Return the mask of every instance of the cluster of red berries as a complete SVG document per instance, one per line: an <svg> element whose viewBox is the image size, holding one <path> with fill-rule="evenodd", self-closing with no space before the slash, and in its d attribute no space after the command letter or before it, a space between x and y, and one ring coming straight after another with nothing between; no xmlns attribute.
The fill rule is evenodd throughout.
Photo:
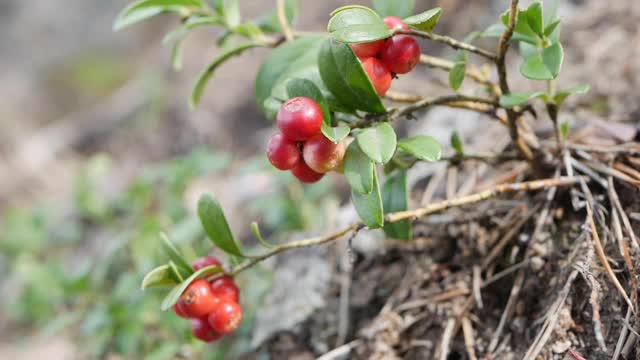
<svg viewBox="0 0 640 360"><path fill-rule="evenodd" d="M413 70L419 61L421 50L420 46L416 40L410 36L401 34L397 34L387 39L383 39L370 42L350 44L352 49L361 62L379 96L384 96L390 87L392 79L396 74L405 74ZM392 30L409 30L409 27L398 17L389 16L384 18L385 25Z"/></svg>
<svg viewBox="0 0 640 360"><path fill-rule="evenodd" d="M277 115L277 124L281 132L272 136L267 145L267 156L272 165L281 170L288 170L302 182L307 183L318 182L328 171L337 170L341 167L346 149L346 145L344 140L336 144L324 136L321 132L323 120L322 110L314 100L306 97L297 97L289 100L283 104Z"/></svg>
<svg viewBox="0 0 640 360"><path fill-rule="evenodd" d="M180 317L191 319L192 334L197 338L206 342L213 342L228 334L232 333L240 326L242 318L242 310L239 304L239 290L231 277L226 275L209 282L203 279L198 279L192 282L184 291L174 306L174 310ZM202 268L213 265L221 265L219 260L211 256L207 256L198 259L191 265L196 271Z"/></svg>

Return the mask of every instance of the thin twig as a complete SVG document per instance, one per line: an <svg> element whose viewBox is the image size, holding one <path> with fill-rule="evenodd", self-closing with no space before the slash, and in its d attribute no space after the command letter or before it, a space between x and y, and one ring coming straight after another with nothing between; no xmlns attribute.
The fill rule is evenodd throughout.
<svg viewBox="0 0 640 360"><path fill-rule="evenodd" d="M277 15L280 26L285 37L286 41L290 41L294 39L294 36L292 30L289 25L286 15L286 7L285 0L277 0Z"/></svg>
<svg viewBox="0 0 640 360"><path fill-rule="evenodd" d="M475 342L473 334L473 330L471 322L468 317L462 317L462 327L465 346L466 351L469 357L469 360L478 360L475 352Z"/></svg>
<svg viewBox="0 0 640 360"><path fill-rule="evenodd" d="M455 327L456 322L454 318L450 318L447 322L443 333L442 338L440 345L439 352L439 360L446 360L448 356L450 349L450 345L453 335Z"/></svg>
<svg viewBox="0 0 640 360"><path fill-rule="evenodd" d="M352 350L354 348L360 345L363 342L360 340L354 340L350 342L334 349L317 358L317 360L333 360L341 358L344 356L349 354Z"/></svg>
<svg viewBox="0 0 640 360"><path fill-rule="evenodd" d="M458 94L454 95L450 95L434 98L424 99L400 108L391 108L386 113L378 114L374 114L366 118L351 125L351 128L360 128L367 127L377 122L390 121L394 121L404 116L408 116L419 110L434 106L447 106L459 108L465 108L474 111L481 112L486 114L491 108L486 108L479 109L471 104L481 104L490 105L493 107L497 106L496 101L491 99L461 95Z"/></svg>
<svg viewBox="0 0 640 360"><path fill-rule="evenodd" d="M443 43L457 50L463 50L474 53L478 55L482 56L492 61L496 61L496 55L490 51L482 49L470 44L454 39L450 37L413 29L407 30L396 30L394 33L411 35L420 37L428 39L432 41L437 42Z"/></svg>
<svg viewBox="0 0 640 360"><path fill-rule="evenodd" d="M448 71L452 70L455 64L451 61L444 59L423 54L421 54L419 63L429 67L443 70ZM493 89L498 86L492 82L478 70L468 68L466 71L466 76L478 83L490 87L494 93Z"/></svg>

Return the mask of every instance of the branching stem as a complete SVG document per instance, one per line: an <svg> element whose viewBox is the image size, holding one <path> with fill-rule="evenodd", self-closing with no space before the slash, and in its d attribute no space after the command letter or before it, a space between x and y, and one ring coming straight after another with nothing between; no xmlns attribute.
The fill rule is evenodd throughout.
<svg viewBox="0 0 640 360"><path fill-rule="evenodd" d="M396 30L395 33L411 35L428 39L432 41L437 42L443 43L457 50L464 50L484 57L494 62L496 61L496 55L490 51L479 48L475 46L455 39L450 37L413 29L408 30Z"/></svg>
<svg viewBox="0 0 640 360"><path fill-rule="evenodd" d="M581 179L576 177L560 177L524 182L498 185L490 189L477 193L431 204L425 207L407 211L403 211L387 214L384 219L386 223L393 223L404 220L411 219L415 219L452 208L468 205L480 202L504 193L527 191L534 191L552 187L569 186L577 183ZM324 244L340 239L347 234L357 232L366 227L363 223L359 222L350 225L338 231L325 236L315 237L288 243L276 246L268 252L264 254L250 259L234 268L230 274L233 276L255 265L260 262L273 256L289 250L302 248Z"/></svg>

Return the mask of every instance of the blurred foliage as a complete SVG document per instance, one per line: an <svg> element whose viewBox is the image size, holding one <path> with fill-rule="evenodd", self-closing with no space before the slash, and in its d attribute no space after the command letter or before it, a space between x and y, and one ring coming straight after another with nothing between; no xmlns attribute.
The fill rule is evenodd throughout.
<svg viewBox="0 0 640 360"><path fill-rule="evenodd" d="M107 155L95 155L74 180L72 205L56 204L28 209L7 208L0 218L0 281L7 296L0 305L3 312L13 324L24 326L26 331L37 330L40 336L49 336L63 330L72 332L81 345L86 357L100 358L113 353L129 358L162 359L172 358L177 352L187 352L195 358L227 359L249 349L255 313L271 284L271 273L261 266L249 270L236 279L241 289L245 320L237 334L210 347L192 339L188 321L159 310L164 291L141 292L140 285L143 274L166 259L159 249L159 231L167 232L183 253L191 259L211 251L211 244L204 239L204 233L196 216L185 209L184 192L194 179L230 169L230 155L199 148L184 156L161 163L146 165L124 190L109 194L109 181L113 181L114 165ZM329 185L326 181L304 190L290 179L282 182L277 181L278 187L259 197L252 208L253 216L261 220L268 231L302 229L309 219L322 211ZM262 157L247 162L231 176L244 176L268 171L274 173Z"/></svg>

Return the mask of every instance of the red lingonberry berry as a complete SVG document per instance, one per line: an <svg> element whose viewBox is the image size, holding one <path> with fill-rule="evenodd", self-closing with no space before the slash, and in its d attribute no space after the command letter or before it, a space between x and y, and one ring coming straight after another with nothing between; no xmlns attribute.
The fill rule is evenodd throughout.
<svg viewBox="0 0 640 360"><path fill-rule="evenodd" d="M394 30L409 30L409 29L408 25L404 24L402 20L402 19L399 18L394 16L388 16L384 18L384 22L387 26L389 29Z"/></svg>
<svg viewBox="0 0 640 360"><path fill-rule="evenodd" d="M217 340L223 336L223 335L215 331L210 325L206 316L202 318L195 318L191 320L191 327L193 336L205 342L212 342Z"/></svg>
<svg viewBox="0 0 640 360"><path fill-rule="evenodd" d="M197 279L188 286L177 301L177 305L185 315L191 318L195 318L204 316L210 312L218 304L219 299L214 296L210 285L208 282L202 279Z"/></svg>
<svg viewBox="0 0 640 360"><path fill-rule="evenodd" d="M362 60L362 64L368 76L376 91L379 96L384 96L390 87L392 79L391 73L387 67L383 62L378 59L373 57L370 57Z"/></svg>
<svg viewBox="0 0 640 360"><path fill-rule="evenodd" d="M418 64L421 51L420 46L416 40L412 37L407 35L396 35L386 41L385 46L381 52L381 58L391 72L399 74L404 74L409 72Z"/></svg>
<svg viewBox="0 0 640 360"><path fill-rule="evenodd" d="M285 102L280 109L277 115L277 124L285 137L293 141L304 141L320 132L323 120L322 111L315 101L306 97L296 97Z"/></svg>
<svg viewBox="0 0 640 360"><path fill-rule="evenodd" d="M239 301L239 290L232 278L229 276L223 276L212 281L211 284L212 291L215 296L220 299L228 299L237 302Z"/></svg>
<svg viewBox="0 0 640 360"><path fill-rule="evenodd" d="M300 159L300 150L296 142L288 139L282 134L278 133L271 137L267 145L267 157L273 166L281 170L290 170Z"/></svg>
<svg viewBox="0 0 640 360"><path fill-rule="evenodd" d="M356 56L360 58L373 57L377 56L384 46L385 40L384 39L374 41L361 43L354 43L350 45L352 49Z"/></svg>
<svg viewBox="0 0 640 360"><path fill-rule="evenodd" d="M318 173L325 173L334 169L340 165L345 154L345 150L344 142L342 141L336 144L320 133L304 143L303 148L303 158L308 167Z"/></svg>
<svg viewBox="0 0 640 360"><path fill-rule="evenodd" d="M235 331L240 326L242 318L242 309L238 303L227 299L223 299L220 304L213 309L208 316L208 322L212 329L221 334L229 334Z"/></svg>
<svg viewBox="0 0 640 360"><path fill-rule="evenodd" d="M319 173L311 169L304 161L300 161L296 166L291 169L291 173L302 182L307 183L313 183L319 181L324 175L323 173Z"/></svg>
<svg viewBox="0 0 640 360"><path fill-rule="evenodd" d="M221 267L221 263L216 257L212 256L206 256L196 259L192 264L192 268L196 271L208 266L215 265L220 265Z"/></svg>
<svg viewBox="0 0 640 360"><path fill-rule="evenodd" d="M173 307L175 313L179 316L183 318L189 318L182 310L178 305L176 302Z"/></svg>

